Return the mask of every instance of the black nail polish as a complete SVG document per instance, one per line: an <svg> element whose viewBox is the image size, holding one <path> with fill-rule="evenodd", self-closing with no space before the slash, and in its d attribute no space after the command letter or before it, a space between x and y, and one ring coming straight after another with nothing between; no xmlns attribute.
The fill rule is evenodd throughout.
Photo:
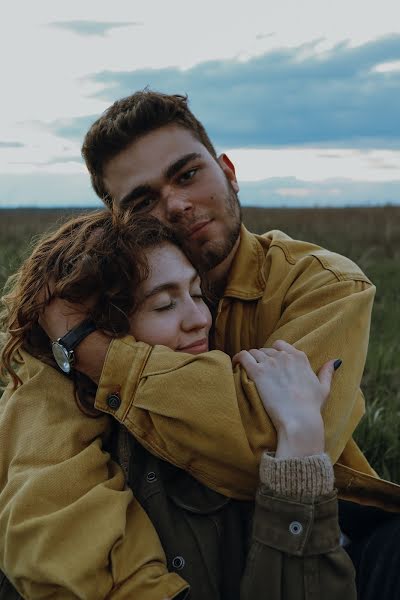
<svg viewBox="0 0 400 600"><path fill-rule="evenodd" d="M336 371L341 365L342 364L342 360L341 359L337 359L334 363L334 370Z"/></svg>

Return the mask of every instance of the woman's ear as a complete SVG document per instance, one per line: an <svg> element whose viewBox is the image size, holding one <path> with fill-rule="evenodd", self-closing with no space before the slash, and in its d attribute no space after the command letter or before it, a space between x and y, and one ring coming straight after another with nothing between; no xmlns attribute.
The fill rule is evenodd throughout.
<svg viewBox="0 0 400 600"><path fill-rule="evenodd" d="M237 193L239 192L239 186L236 177L235 169L234 165L227 155L224 153L218 157L218 162L220 166L224 172L234 191Z"/></svg>

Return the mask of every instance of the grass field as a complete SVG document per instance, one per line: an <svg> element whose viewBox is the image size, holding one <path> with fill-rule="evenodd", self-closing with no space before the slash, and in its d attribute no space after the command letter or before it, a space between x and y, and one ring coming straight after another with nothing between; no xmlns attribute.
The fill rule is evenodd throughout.
<svg viewBox="0 0 400 600"><path fill-rule="evenodd" d="M293 237L313 242L345 255L356 261L378 287L373 314L370 345L362 387L367 400L366 415L356 432L356 439L379 474L384 477L400 483L400 274L400 207L387 207L377 208L335 209L263 209L247 208L243 210L244 221L250 230L260 233L272 229L281 229ZM38 235L53 228L72 214L70 210L0 210L0 288L28 253Z"/></svg>

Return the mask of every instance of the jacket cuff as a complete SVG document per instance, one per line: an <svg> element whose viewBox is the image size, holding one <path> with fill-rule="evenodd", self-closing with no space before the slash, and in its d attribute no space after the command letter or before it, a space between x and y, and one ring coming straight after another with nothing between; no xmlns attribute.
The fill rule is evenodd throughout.
<svg viewBox="0 0 400 600"><path fill-rule="evenodd" d="M296 556L314 556L335 550L339 546L338 503L334 492L317 503L302 503L286 498L265 495L259 490L256 497L256 506L253 525L253 538L262 545L274 548L282 552Z"/></svg>
<svg viewBox="0 0 400 600"><path fill-rule="evenodd" d="M136 342L132 336L124 336L126 337L113 339L109 347L98 386L95 402L95 408L103 412L111 414L118 421L123 422L136 391L140 378L142 372L152 348L148 345L141 342Z"/></svg>
<svg viewBox="0 0 400 600"><path fill-rule="evenodd" d="M262 485L261 492L283 497L300 502L313 502L320 497L328 495L334 490L334 474L331 460L327 454L314 455L308 457L279 459L264 451L260 464L260 477Z"/></svg>

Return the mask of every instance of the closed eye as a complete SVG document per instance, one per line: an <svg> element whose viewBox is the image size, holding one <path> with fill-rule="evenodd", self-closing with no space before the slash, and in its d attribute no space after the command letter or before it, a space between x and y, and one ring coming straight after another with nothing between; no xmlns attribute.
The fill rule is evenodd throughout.
<svg viewBox="0 0 400 600"><path fill-rule="evenodd" d="M168 304L154 309L156 312L160 312L173 309L176 305L176 302L171 300L172 301Z"/></svg>

